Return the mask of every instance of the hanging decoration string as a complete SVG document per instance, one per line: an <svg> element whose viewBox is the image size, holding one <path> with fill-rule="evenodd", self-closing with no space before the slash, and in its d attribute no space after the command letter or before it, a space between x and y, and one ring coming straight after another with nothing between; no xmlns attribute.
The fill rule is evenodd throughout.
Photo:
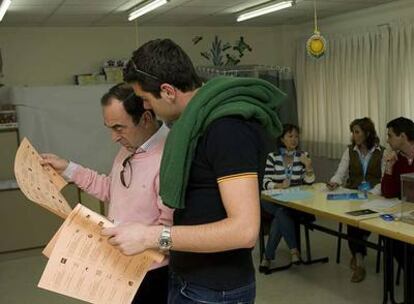
<svg viewBox="0 0 414 304"><path fill-rule="evenodd" d="M313 4L314 8L314 33L319 33L317 22L317 17L316 4L316 0L313 1L314 6Z"/></svg>
<svg viewBox="0 0 414 304"><path fill-rule="evenodd" d="M325 55L326 49L326 44L327 44L325 39L320 33L317 22L317 17L316 0L314 0L314 32L312 36L307 40L306 47L308 53L311 57L315 58L319 58Z"/></svg>

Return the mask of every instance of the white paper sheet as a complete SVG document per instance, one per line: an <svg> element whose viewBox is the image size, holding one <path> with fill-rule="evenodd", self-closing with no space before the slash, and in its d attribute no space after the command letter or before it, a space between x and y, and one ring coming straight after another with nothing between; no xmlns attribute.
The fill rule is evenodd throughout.
<svg viewBox="0 0 414 304"><path fill-rule="evenodd" d="M362 210L363 209L370 209L378 212L382 211L386 211L391 209L401 204L401 201L396 199L375 199L366 202L361 205Z"/></svg>
<svg viewBox="0 0 414 304"><path fill-rule="evenodd" d="M91 303L110 304L110 303L125 304L131 303L135 294L145 275L154 261L160 263L164 257L160 252L148 250L138 255L128 256L123 255L118 249L110 245L107 241L107 237L101 237L100 232L103 227L111 227L115 225L104 217L79 204L69 215L59 231L58 236L46 267L39 282L38 286L45 289L78 299Z"/></svg>
<svg viewBox="0 0 414 304"><path fill-rule="evenodd" d="M38 204L59 216L65 219L72 210L67 201L59 191L68 183L49 165L43 166L40 163L41 157L26 138L24 138L21 143L16 153L14 168L15 177L20 189L28 199Z"/></svg>

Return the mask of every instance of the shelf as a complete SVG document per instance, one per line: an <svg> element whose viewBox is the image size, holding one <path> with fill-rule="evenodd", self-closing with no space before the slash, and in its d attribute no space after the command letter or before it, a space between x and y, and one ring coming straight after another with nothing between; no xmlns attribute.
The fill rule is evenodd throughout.
<svg viewBox="0 0 414 304"><path fill-rule="evenodd" d="M8 123L6 124L0 124L0 131L10 131L17 130L18 128L18 123Z"/></svg>
<svg viewBox="0 0 414 304"><path fill-rule="evenodd" d="M16 114L16 110L0 110L0 115L3 114Z"/></svg>
<svg viewBox="0 0 414 304"><path fill-rule="evenodd" d="M16 181L17 180L2 180L4 181L0 181L0 191L5 191L16 190L20 189Z"/></svg>

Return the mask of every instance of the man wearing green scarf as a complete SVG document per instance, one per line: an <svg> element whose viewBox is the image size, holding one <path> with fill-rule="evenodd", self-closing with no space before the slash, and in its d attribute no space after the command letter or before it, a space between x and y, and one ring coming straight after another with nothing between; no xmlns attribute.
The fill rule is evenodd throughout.
<svg viewBox="0 0 414 304"><path fill-rule="evenodd" d="M255 278L251 252L256 242L260 224L260 186L268 148L269 137L277 138L281 128L276 112L284 94L267 82L258 79L240 78L216 78L202 85L188 56L178 45L168 39L158 39L148 42L135 51L124 72L124 79L131 84L136 94L142 98L147 109L152 109L157 115L172 127L166 142L160 170L160 194L165 205L175 208L174 226L144 226L136 222L103 230L103 234L110 236L110 243L126 254L136 254L148 249L159 249L170 254L170 277L169 303L255 303Z"/></svg>

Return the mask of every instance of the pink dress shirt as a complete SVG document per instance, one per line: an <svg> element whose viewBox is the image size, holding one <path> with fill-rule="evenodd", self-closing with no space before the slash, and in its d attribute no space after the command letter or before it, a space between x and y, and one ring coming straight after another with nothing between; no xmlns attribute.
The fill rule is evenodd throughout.
<svg viewBox="0 0 414 304"><path fill-rule="evenodd" d="M168 129L164 124L151 138L138 149L130 160L131 169L126 164L125 173L126 181L131 183L128 189L121 184L120 173L123 169L122 162L132 153L123 147L119 151L114 161L110 175L99 174L92 170L71 162L63 175L84 191L102 201L109 203L108 219L112 220L116 224L131 222L139 222L148 225L172 225L173 210L167 207L163 204L159 195L159 172L161 159L165 140L168 134ZM168 264L168 259L166 259L160 264L154 264L151 270Z"/></svg>

